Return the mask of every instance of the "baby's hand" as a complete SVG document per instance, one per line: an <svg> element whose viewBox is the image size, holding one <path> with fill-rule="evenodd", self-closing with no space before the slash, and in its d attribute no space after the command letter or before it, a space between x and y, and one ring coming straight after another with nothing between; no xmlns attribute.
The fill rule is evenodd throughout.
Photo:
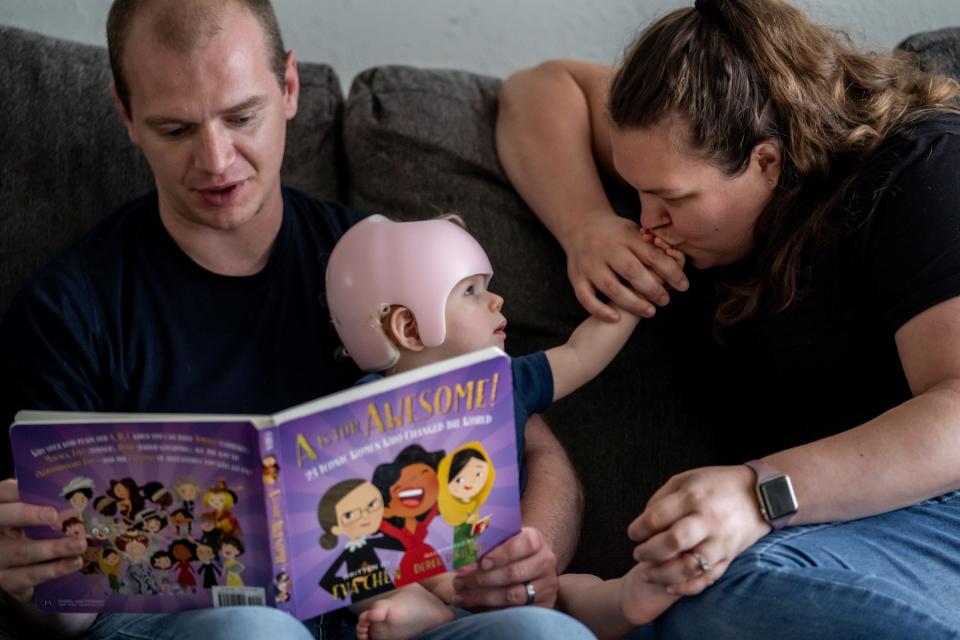
<svg viewBox="0 0 960 640"><path fill-rule="evenodd" d="M646 229L642 230L642 239L661 249L678 264L681 269L685 267L686 258L685 254L677 250L660 238L656 236Z"/></svg>

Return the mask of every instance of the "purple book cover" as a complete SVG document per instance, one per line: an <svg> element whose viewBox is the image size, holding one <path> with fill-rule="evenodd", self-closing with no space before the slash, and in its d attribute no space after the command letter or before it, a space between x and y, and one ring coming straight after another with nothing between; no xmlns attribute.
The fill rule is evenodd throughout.
<svg viewBox="0 0 960 640"><path fill-rule="evenodd" d="M215 595L223 590L219 603L263 602L272 582L256 430L250 422L210 422L171 417L170 421L148 421L17 424L10 431L21 501L54 507L62 514L60 528L33 527L26 532L32 538L50 538L70 535L86 537L88 544L81 571L36 587L35 600L43 610L69 612L166 612L214 605Z"/></svg>
<svg viewBox="0 0 960 640"><path fill-rule="evenodd" d="M341 392L268 417L222 417L68 413L28 415L10 431L21 501L55 508L61 513L62 527L31 527L26 534L35 539L82 535L89 542L81 571L36 587L35 600L42 610L68 612L166 612L199 607L260 604L282 607L302 620L471 563L520 530L518 467L510 358L497 349L487 349Z"/></svg>
<svg viewBox="0 0 960 640"><path fill-rule="evenodd" d="M282 568L291 581L287 596L297 617L305 619L422 579L471 564L520 530L519 487L510 359L493 349L435 365L444 368L474 359L474 364L430 376L433 367L411 372L419 380L407 383L403 375L367 385L350 390L345 403L319 411L308 405L278 415L275 450L285 491L286 566Z"/></svg>

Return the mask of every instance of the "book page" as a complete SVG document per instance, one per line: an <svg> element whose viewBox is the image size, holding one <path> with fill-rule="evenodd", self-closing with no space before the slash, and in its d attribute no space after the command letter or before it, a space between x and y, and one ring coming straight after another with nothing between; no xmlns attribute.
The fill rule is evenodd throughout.
<svg viewBox="0 0 960 640"><path fill-rule="evenodd" d="M266 604L272 592L267 590L272 581L256 430L249 421L192 421L186 418L150 416L141 422L130 415L111 421L108 414L99 414L94 421L70 423L64 414L57 414L51 424L32 422L14 425L10 433L22 502L55 507L62 517L58 528L37 527L26 530L33 539L83 535L88 542L82 570L36 588L36 602L42 610L68 612L154 612L228 604Z"/></svg>
<svg viewBox="0 0 960 640"><path fill-rule="evenodd" d="M455 359L415 377L399 377L353 388L342 404L326 402L318 413L279 414L275 443L285 495L286 571L291 580L289 606L302 620L474 562L520 529L518 470L510 359L493 349L479 361Z"/></svg>

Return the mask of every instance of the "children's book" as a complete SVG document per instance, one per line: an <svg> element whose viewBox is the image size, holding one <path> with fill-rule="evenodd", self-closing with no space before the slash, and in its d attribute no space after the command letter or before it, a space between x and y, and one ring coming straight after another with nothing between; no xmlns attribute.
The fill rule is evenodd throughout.
<svg viewBox="0 0 960 640"><path fill-rule="evenodd" d="M30 538L85 537L88 543L80 571L36 587L35 600L42 610L64 612L166 612L189 608L251 604L275 606L305 619L471 563L520 530L518 470L510 359L500 350L491 348L369 383L268 416L20 412L10 432L22 502L56 507L61 514L61 526L28 528Z"/></svg>

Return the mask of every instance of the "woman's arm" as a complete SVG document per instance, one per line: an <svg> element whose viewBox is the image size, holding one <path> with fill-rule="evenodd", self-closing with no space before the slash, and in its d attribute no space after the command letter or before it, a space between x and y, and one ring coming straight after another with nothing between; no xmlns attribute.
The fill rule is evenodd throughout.
<svg viewBox="0 0 960 640"><path fill-rule="evenodd" d="M801 509L793 522L802 523L853 519L904 507L960 487L960 320L960 296L933 306L905 323L895 335L900 361L914 397L857 428L799 447L768 456L765 460L792 476Z"/></svg>
<svg viewBox="0 0 960 640"><path fill-rule="evenodd" d="M514 186L566 250L577 229L596 215L615 215L605 195L598 168L615 175L609 141L609 124L604 116L607 88L613 70L608 66L569 60L551 60L532 68L519 71L507 78L500 89L496 139L499 157Z"/></svg>
<svg viewBox="0 0 960 640"><path fill-rule="evenodd" d="M510 76L501 88L497 130L498 155L514 186L563 247L568 259L568 274L579 301L593 315L612 322L618 314L596 296L600 291L622 308L644 318L655 314L655 304L664 305L669 299L664 283L683 291L689 284L678 265L643 240L640 226L615 214L605 195L597 167L614 175L605 105L611 69L607 66L565 60L548 62Z"/></svg>
<svg viewBox="0 0 960 640"><path fill-rule="evenodd" d="M924 310L902 326L895 335L902 366L914 397L860 426L833 436L768 456L763 460L791 476L800 508L791 524L850 520L894 510L960 488L960 344L960 296ZM629 536L640 543L633 557L658 565L646 573L648 578L686 595L698 593L722 575L731 560L770 529L762 519L754 492L754 474L746 466L698 468L672 478L650 501L644 511L630 526ZM701 553L714 567L704 576L690 552Z"/></svg>

